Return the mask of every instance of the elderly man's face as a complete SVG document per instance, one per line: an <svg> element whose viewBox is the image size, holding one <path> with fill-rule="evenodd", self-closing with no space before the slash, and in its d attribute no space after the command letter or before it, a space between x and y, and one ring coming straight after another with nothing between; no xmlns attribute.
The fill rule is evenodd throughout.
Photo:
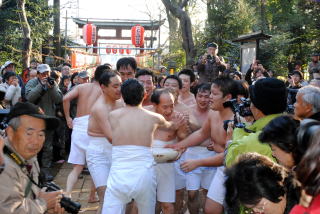
<svg viewBox="0 0 320 214"><path fill-rule="evenodd" d="M63 66L61 70L62 75L65 76L69 76L70 74L70 67L68 66Z"/></svg>
<svg viewBox="0 0 320 214"><path fill-rule="evenodd" d="M12 146L16 151L20 155L25 159L28 160L35 156L39 153L43 146L45 139L45 120L26 115L22 115L20 118L20 123L19 127L15 130L9 126L6 131L7 131L8 138Z"/></svg>
<svg viewBox="0 0 320 214"><path fill-rule="evenodd" d="M303 98L303 94L302 93L298 93L296 97L296 103L294 105L294 113L297 117L302 119L307 118L313 114L312 111L312 105L308 103L304 102Z"/></svg>

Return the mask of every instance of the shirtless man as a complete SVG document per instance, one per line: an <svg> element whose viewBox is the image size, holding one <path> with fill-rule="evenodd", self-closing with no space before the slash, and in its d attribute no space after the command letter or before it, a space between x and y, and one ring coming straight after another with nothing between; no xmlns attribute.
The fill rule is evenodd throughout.
<svg viewBox="0 0 320 214"><path fill-rule="evenodd" d="M214 166L218 167L211 185L210 185L205 206L205 213L215 214L217 213L221 214L223 211L223 203L225 195L224 184L223 185L224 180L222 179L224 167L223 166L224 152L226 145L227 134L223 127L223 121L228 120L234 120L234 114L230 108L225 108L223 104L224 103L229 100L237 97L237 86L234 80L226 77L219 77L212 82L210 98L211 108L207 119L199 130L193 133L188 137L177 144L167 146L176 149L184 149L187 147L198 145L210 137L213 144L213 149L217 154L215 156L204 159L201 159L191 162L191 164L183 164L182 166L184 170L189 172L198 167L202 166L206 167L210 166Z"/></svg>
<svg viewBox="0 0 320 214"><path fill-rule="evenodd" d="M94 76L94 81L91 83L86 83L78 85L72 90L65 95L63 99L63 106L64 112L68 127L71 129L73 129L71 139L71 150L69 156L68 162L73 164L73 169L68 176L67 181L66 188L66 192L70 197L73 188L86 162L86 155L85 155L89 140L88 139L88 134L87 134L89 114L93 105L97 100L101 94L101 89L99 83L100 78L103 73L109 71L110 67L102 65L97 67ZM70 101L77 98L78 99L77 108L77 112L76 117L73 121L70 115ZM91 194L90 201L94 195Z"/></svg>
<svg viewBox="0 0 320 214"><path fill-rule="evenodd" d="M155 167L157 178L157 201L160 202L160 206L163 214L174 214L175 190L175 170L174 163L173 162L169 163L158 163ZM167 121L171 121L177 114L183 114L174 111L174 98L172 94L169 89L156 89L153 93L151 97L151 102L153 103L153 107L150 110L162 115ZM166 145L176 143L176 139L180 136L184 137L183 131L185 131L181 125L177 130L169 130L160 128L156 129L154 136L154 140L152 146L154 149L163 147Z"/></svg>
<svg viewBox="0 0 320 214"><path fill-rule="evenodd" d="M152 93L155 88L154 81L154 75L152 71L144 69L140 69L135 75L135 78L141 83L143 84L146 91L146 94L142 104L143 106L147 106L152 105L151 98Z"/></svg>
<svg viewBox="0 0 320 214"><path fill-rule="evenodd" d="M124 213L125 209L125 205L134 199L138 208L139 214L151 214L155 212L156 194L156 178L154 168L154 159L150 147L153 140L153 134L158 127L163 127L169 129L176 130L178 126L182 123L183 118L173 118L173 122L167 122L162 115L152 112L142 108L142 103L144 95L144 86L135 79L129 79L121 85L121 92L123 99L127 106L113 111L109 115L109 119L111 127L113 148L112 146L112 163L107 183L107 187L102 214L120 213Z"/></svg>
<svg viewBox="0 0 320 214"><path fill-rule="evenodd" d="M111 164L111 154L112 148L111 141L112 143L111 128L108 119L110 112L114 110L124 106L122 102L120 101L121 95L120 89L122 81L119 75L115 73L111 72L106 72L100 77L99 83L101 88L102 94L95 103L92 108L89 119L88 131L89 139L89 144L86 153L86 157L88 168L93 179L98 194L100 206L96 214L100 214L103 204L105 189L106 191L107 180Z"/></svg>
<svg viewBox="0 0 320 214"><path fill-rule="evenodd" d="M181 80L183 85L181 90L180 91L178 100L188 106L192 106L196 105L196 102L194 94L190 92L190 89L195 80L195 75L192 70L188 69L182 69L178 74L178 76Z"/></svg>
<svg viewBox="0 0 320 214"><path fill-rule="evenodd" d="M191 108L179 101L179 93L181 90L183 86L183 84L180 78L179 78L175 75L170 75L165 78L164 83L164 88L170 88L170 89L174 96L174 110L183 114L188 122L186 126L183 126L187 129L182 133L185 133L185 136L184 136L180 139L179 140L183 139L189 135L192 131L197 129L196 120L193 116ZM182 156L175 162L176 180L175 185L176 183L176 194L175 213L180 213L184 209L183 204L184 193L186 185L186 181L185 174L180 168L180 164L184 161L185 155L186 154L182 154Z"/></svg>
<svg viewBox="0 0 320 214"><path fill-rule="evenodd" d="M191 171L186 174L186 188L188 192L188 207L190 214L197 214L200 212L199 193L200 188L204 188L202 192L205 196L210 185L216 169L215 167L199 167ZM197 121L198 126L199 130L208 117L210 108L209 106L210 96L210 84L204 83L199 85L196 91L196 100L197 104L192 107L193 113ZM185 157L186 161L180 165L183 170L186 165L187 168L189 163L195 160L201 159L214 156L215 152L207 150L207 148L211 143L209 138L199 145L200 146L189 147L185 153ZM205 203L200 203L202 207Z"/></svg>

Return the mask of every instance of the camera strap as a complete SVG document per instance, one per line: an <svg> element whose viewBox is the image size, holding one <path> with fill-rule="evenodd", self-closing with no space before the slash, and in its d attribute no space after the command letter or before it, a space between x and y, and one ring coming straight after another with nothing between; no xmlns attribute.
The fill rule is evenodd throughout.
<svg viewBox="0 0 320 214"><path fill-rule="evenodd" d="M27 167L23 160L13 151L6 145L5 145L3 149L4 154L5 154L12 160L21 168L23 173L28 177L31 182L32 183L38 187L41 188L32 178L27 172L26 174L27 170L28 172ZM31 189L31 184L29 184L28 183L26 191L28 189ZM28 192L31 190L27 191Z"/></svg>

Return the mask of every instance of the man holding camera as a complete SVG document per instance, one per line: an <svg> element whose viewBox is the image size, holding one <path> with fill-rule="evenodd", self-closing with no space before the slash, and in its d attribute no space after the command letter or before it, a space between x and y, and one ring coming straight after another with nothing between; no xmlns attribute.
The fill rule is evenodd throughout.
<svg viewBox="0 0 320 214"><path fill-rule="evenodd" d="M211 82L218 77L220 72L222 72L226 69L226 65L223 59L223 58L218 56L218 44L214 43L208 43L207 46L207 53L206 53L202 56L200 58L198 62L198 72L200 79L199 78L199 83L204 83Z"/></svg>
<svg viewBox="0 0 320 214"><path fill-rule="evenodd" d="M55 105L61 103L63 96L57 84L52 77L50 79L50 74L51 70L48 64L40 64L37 68L37 78L29 81L26 86L26 99L30 102L40 107L44 111L45 115L54 116L55 114ZM43 147L41 157L40 159L41 169L44 174L46 180L51 180L54 178L50 175L49 168L51 167L53 154L52 151L53 132L49 131L46 136L45 143Z"/></svg>
<svg viewBox="0 0 320 214"><path fill-rule="evenodd" d="M11 110L8 116L8 126L6 129L7 136L4 148L6 166L4 170L0 175L0 179L2 183L0 186L0 213L3 214L41 214L46 212L51 213L63 213L64 211L61 207L59 202L62 197L62 191L48 192L44 192L39 186L39 167L36 156L43 146L45 139L45 131L53 129L58 125L59 121L54 117L44 115L40 108L30 103L17 103Z"/></svg>

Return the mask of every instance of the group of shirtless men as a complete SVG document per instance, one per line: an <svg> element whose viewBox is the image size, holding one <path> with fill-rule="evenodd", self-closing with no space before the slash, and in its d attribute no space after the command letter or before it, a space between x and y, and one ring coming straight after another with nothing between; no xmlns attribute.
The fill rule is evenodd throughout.
<svg viewBox="0 0 320 214"><path fill-rule="evenodd" d="M100 205L97 213L109 214L132 213L149 214L161 212L165 214L182 213L184 190L188 190L188 207L190 214L199 213L200 204L198 198L200 188L204 189L207 194L205 205L205 213L223 213L224 189L223 159L227 135L223 127L223 121L233 119L233 112L228 108L223 108L223 103L235 96L226 87L231 81L225 78L218 78L211 84L201 84L196 91L196 97L190 91L190 86L194 79L191 71L187 70L181 71L178 76L171 75L166 77L163 83L163 88L155 89L153 75L150 71L146 70L135 71L137 66L135 60L129 57L120 59L117 63L117 72L113 72L107 65L98 66L92 82L79 85L66 94L63 100L64 111L68 126L73 129L71 149L68 162L73 163L73 169L68 176L66 191L69 196L85 164L87 165L95 185L99 197ZM165 163L155 163L152 153L152 147L170 147L180 151L185 151L178 160ZM72 120L69 113L70 101L77 98L77 117Z"/></svg>

